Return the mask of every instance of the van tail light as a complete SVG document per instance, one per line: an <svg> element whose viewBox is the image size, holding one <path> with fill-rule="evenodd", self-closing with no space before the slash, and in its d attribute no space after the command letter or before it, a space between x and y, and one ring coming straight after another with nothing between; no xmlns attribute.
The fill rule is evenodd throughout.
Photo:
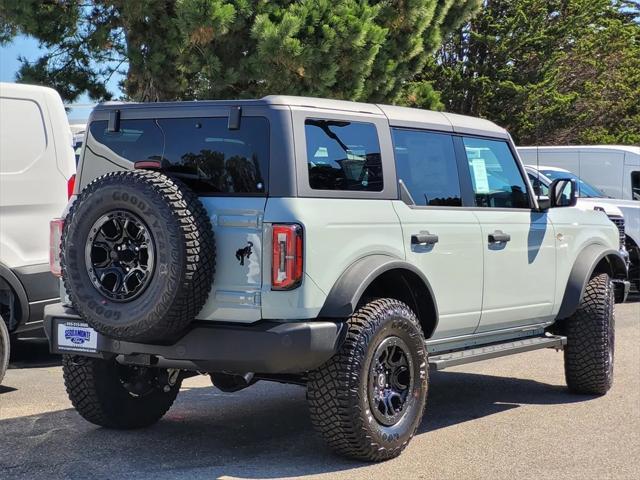
<svg viewBox="0 0 640 480"><path fill-rule="evenodd" d="M61 269L60 258L61 248L62 232L64 224L64 220L59 218L50 221L50 246L49 250L50 254L50 269L54 276L61 277Z"/></svg>
<svg viewBox="0 0 640 480"><path fill-rule="evenodd" d="M76 175L74 174L68 179L67 184L67 190L68 198L69 200L74 193L75 187Z"/></svg>
<svg viewBox="0 0 640 480"><path fill-rule="evenodd" d="M303 270L303 231L301 226L296 224L273 224L273 238L272 243L273 247L272 264L272 290L290 290L299 286L302 282Z"/></svg>

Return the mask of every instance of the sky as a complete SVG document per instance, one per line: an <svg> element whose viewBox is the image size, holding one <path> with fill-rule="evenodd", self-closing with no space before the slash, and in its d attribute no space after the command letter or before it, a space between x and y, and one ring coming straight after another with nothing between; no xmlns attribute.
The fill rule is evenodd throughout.
<svg viewBox="0 0 640 480"><path fill-rule="evenodd" d="M46 51L38 47L38 41L30 37L22 36L17 36L11 43L0 46L0 82L15 82L17 73L20 67L20 63L17 57L22 56L31 61L35 60ZM69 107L68 116L71 123L81 123L87 119L94 104L86 95L82 95L75 104L75 108L70 105L65 105ZM116 96L121 93L118 84L122 77L115 73L107 85L108 90L116 94Z"/></svg>

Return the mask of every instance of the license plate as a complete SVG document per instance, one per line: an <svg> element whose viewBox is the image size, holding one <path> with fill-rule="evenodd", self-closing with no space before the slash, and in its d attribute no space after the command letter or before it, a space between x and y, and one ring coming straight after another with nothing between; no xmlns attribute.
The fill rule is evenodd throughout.
<svg viewBox="0 0 640 480"><path fill-rule="evenodd" d="M98 333L86 323L70 321L60 321L57 326L57 346L60 351L72 351L92 353L97 352L97 347Z"/></svg>

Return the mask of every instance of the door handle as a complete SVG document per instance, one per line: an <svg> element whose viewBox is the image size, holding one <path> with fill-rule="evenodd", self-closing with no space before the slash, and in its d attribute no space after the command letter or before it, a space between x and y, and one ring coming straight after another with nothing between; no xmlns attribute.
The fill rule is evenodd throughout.
<svg viewBox="0 0 640 480"><path fill-rule="evenodd" d="M439 241L438 235L432 234L428 232L423 232L416 234L411 235L411 245L433 245Z"/></svg>
<svg viewBox="0 0 640 480"><path fill-rule="evenodd" d="M498 230L488 235L488 240L490 244L503 243L509 242L511 239L510 235L501 231L502 230Z"/></svg>

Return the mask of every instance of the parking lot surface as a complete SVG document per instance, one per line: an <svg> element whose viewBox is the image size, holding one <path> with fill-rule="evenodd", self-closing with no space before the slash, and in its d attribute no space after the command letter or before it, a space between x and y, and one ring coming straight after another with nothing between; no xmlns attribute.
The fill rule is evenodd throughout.
<svg viewBox="0 0 640 480"><path fill-rule="evenodd" d="M45 343L21 343L0 390L0 479L72 478L115 479L315 478L383 479L389 478L470 479L481 478L504 479L524 478L631 479L640 478L640 299L637 295L631 302L617 306L615 380L613 389L604 397L575 396L568 393L564 383L562 354L548 349L454 368L432 375L426 415L412 443L398 459L377 465L345 460L332 454L311 429L303 387L261 382L243 391L227 395L212 387L208 377L201 376L186 380L175 405L159 423L149 429L121 432L102 429L86 422L72 409L64 389L59 358L48 355Z"/></svg>

